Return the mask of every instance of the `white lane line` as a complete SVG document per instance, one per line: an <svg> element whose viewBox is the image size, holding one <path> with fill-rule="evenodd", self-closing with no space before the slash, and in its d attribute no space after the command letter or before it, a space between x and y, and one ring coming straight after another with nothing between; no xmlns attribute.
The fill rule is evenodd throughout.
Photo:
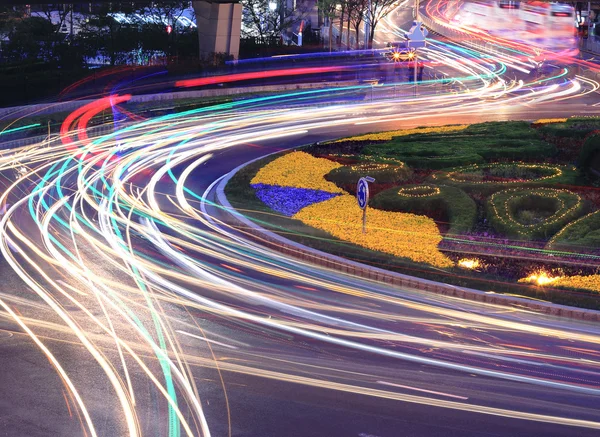
<svg viewBox="0 0 600 437"><path fill-rule="evenodd" d="M446 393L417 388L398 384L388 382L384 381L377 381L377 383L384 385L396 387L411 390L427 393L443 396L459 399L467 401L468 397L460 396Z"/></svg>
<svg viewBox="0 0 600 437"><path fill-rule="evenodd" d="M218 345L228 348L233 349L238 349L237 347L223 343L213 340L208 339L204 337L198 336L184 331L178 330L176 330L176 332L184 335L198 339L204 341Z"/></svg>

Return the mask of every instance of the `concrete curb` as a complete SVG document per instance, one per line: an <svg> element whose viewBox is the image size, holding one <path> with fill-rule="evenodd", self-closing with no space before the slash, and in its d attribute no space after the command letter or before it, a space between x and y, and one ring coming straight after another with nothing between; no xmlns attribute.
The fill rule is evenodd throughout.
<svg viewBox="0 0 600 437"><path fill-rule="evenodd" d="M460 298L484 303L517 308L550 315L585 321L600 322L600 311L579 308L543 302L533 301L529 299L490 293L410 276L363 264L307 247L280 236L259 226L233 208L227 199L224 190L226 185L235 174L248 165L275 153L273 153L255 159L238 166L222 178L216 186L217 203L224 207L245 231L257 236L269 243L272 248L292 257L327 268L398 287L412 288L452 297Z"/></svg>

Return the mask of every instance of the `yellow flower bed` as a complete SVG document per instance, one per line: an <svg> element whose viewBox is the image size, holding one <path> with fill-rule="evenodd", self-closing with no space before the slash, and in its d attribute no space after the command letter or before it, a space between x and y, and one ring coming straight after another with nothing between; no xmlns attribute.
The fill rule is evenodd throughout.
<svg viewBox="0 0 600 437"><path fill-rule="evenodd" d="M571 288L584 289L600 292L600 275L593 275L583 276L579 275L569 276L553 276L543 271L539 271L529 276L518 280L519 283L530 283L542 286L548 285L554 287L558 286Z"/></svg>
<svg viewBox="0 0 600 437"><path fill-rule="evenodd" d="M575 288L584 289L600 292L600 275L594 275L584 276L576 275L574 276L568 276L559 278L554 284L559 286Z"/></svg>
<svg viewBox="0 0 600 437"><path fill-rule="evenodd" d="M442 238L434 221L428 217L405 213L391 212L372 209L367 210L367 234L362 234L362 211L358 206L355 197L348 195L342 195L320 203L314 204L304 208L293 217L312 227L323 230L336 237L373 250L385 252L400 257L410 258L412 261L425 263L438 267L453 267L453 262L439 251L437 247Z"/></svg>
<svg viewBox="0 0 600 437"><path fill-rule="evenodd" d="M276 159L259 170L255 177L251 180L251 184L263 184L320 190L335 193L344 193L344 191L333 183L325 180L324 176L332 170L342 166L332 161L322 158L316 158L305 152L293 152Z"/></svg>
<svg viewBox="0 0 600 437"><path fill-rule="evenodd" d="M348 141L380 141L384 140L388 141L395 137L417 134L434 133L443 133L459 131L465 129L470 125L457 125L453 126L448 126L424 128L407 129L377 133L369 134L336 140L330 143L336 143Z"/></svg>
<svg viewBox="0 0 600 437"><path fill-rule="evenodd" d="M567 121L569 119L565 118L554 118L552 119L538 119L537 121L533 122L534 125L541 124L561 123L563 123Z"/></svg>

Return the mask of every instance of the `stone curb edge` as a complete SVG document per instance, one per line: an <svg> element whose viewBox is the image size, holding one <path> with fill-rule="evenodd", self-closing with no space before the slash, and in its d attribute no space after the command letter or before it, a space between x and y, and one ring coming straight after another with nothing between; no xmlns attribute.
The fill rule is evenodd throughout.
<svg viewBox="0 0 600 437"><path fill-rule="evenodd" d="M596 322L600 322L600 311L579 308L544 302L535 301L525 298L489 293L473 289L461 287L402 274L363 264L330 254L296 243L259 226L233 208L227 199L224 190L226 185L235 174L248 165L261 159L279 152L274 152L249 161L237 167L222 177L216 186L216 200L246 231L262 238L270 243L272 248L289 256L330 269L399 287L406 287L448 296L490 304L503 306L577 320Z"/></svg>

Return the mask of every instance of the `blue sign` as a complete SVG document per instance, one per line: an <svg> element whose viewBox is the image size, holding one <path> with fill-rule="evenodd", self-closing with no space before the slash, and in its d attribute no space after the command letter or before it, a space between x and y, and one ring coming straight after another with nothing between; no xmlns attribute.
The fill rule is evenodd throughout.
<svg viewBox="0 0 600 437"><path fill-rule="evenodd" d="M359 207L364 210L367 206L369 199L369 193L368 180L365 178L360 178L357 185L356 195Z"/></svg>

